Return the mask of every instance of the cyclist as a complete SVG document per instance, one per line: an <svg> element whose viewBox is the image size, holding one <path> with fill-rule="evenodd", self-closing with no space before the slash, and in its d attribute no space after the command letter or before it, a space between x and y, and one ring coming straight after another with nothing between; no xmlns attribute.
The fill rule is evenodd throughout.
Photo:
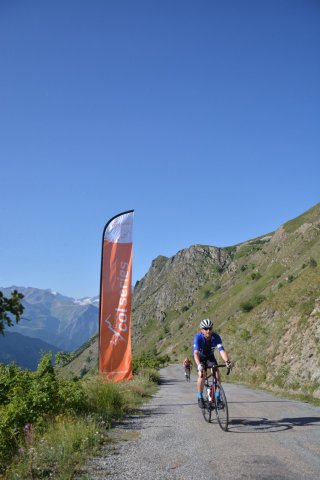
<svg viewBox="0 0 320 480"><path fill-rule="evenodd" d="M185 373L185 376L189 376L190 378L190 373L192 368L192 364L190 359L187 357L186 357L183 362L184 369Z"/></svg>
<svg viewBox="0 0 320 480"><path fill-rule="evenodd" d="M205 379L204 370L218 364L214 355L214 350L218 349L221 356L228 368L231 368L231 362L227 353L224 349L220 336L212 331L213 322L209 319L205 319L200 322L200 331L194 336L193 353L198 372L197 386L198 404L200 408L204 408L205 404L203 398L203 390ZM220 379L220 375L218 369L216 373L218 381Z"/></svg>

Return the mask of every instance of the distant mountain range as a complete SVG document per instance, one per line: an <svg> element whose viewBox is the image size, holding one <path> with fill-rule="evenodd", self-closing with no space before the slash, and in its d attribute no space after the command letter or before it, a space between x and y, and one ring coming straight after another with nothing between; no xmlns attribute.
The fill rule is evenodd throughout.
<svg viewBox="0 0 320 480"><path fill-rule="evenodd" d="M0 288L6 297L10 296L12 291L16 289L25 296L21 302L25 308L20 322L12 327L6 329L5 332L18 333L28 337L41 340L55 347L61 351L71 351L75 350L79 347L98 331L99 297L89 298L85 298L78 300L73 298L67 297L48 289L44 290L30 287L13 286Z"/></svg>
<svg viewBox="0 0 320 480"><path fill-rule="evenodd" d="M6 364L15 363L20 366L31 370L35 370L41 357L42 353L51 351L55 355L60 349L41 340L27 337L18 333L12 333L7 329L4 336L0 335L0 362Z"/></svg>

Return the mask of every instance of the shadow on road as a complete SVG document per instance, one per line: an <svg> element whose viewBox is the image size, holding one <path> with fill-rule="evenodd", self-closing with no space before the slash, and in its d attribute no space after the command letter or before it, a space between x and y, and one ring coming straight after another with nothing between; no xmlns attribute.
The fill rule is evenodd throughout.
<svg viewBox="0 0 320 480"><path fill-rule="evenodd" d="M165 375L160 374L160 384L174 384L183 383L187 385L190 384L196 384L197 378L197 376L191 375L190 379L191 380L187 381L185 375L173 376L169 377Z"/></svg>
<svg viewBox="0 0 320 480"><path fill-rule="evenodd" d="M233 433L261 433L278 432L282 431L289 430L296 426L320 426L320 417L308 417L286 418L281 419L277 420L270 420L266 418L249 417L247 418L234 418L230 420L229 426L228 430Z"/></svg>
<svg viewBox="0 0 320 480"><path fill-rule="evenodd" d="M319 423L320 425L320 417L299 417L295 418L284 418L281 420L282 422L291 424L293 426L302 426L309 425L318 426Z"/></svg>
<svg viewBox="0 0 320 480"><path fill-rule="evenodd" d="M160 376L160 385L171 385L183 382L184 383L189 383L184 380L176 379L167 379L163 377Z"/></svg>
<svg viewBox="0 0 320 480"><path fill-rule="evenodd" d="M246 404L253 403L251 404L266 403L289 403L293 401L289 400L284 400L280 399L282 400L255 400L249 401L251 400L235 401L228 401L228 405L233 404Z"/></svg>

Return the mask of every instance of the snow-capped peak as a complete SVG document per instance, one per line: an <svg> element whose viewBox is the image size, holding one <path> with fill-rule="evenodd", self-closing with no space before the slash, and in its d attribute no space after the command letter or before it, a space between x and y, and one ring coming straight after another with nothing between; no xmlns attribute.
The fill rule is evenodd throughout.
<svg viewBox="0 0 320 480"><path fill-rule="evenodd" d="M74 303L81 305L93 305L97 306L99 303L99 297L86 297L84 298L80 299L76 299L75 298Z"/></svg>

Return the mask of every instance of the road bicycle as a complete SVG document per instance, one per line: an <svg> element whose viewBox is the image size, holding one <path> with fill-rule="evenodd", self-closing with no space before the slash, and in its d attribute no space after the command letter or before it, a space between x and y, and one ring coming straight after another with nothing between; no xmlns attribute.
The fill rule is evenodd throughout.
<svg viewBox="0 0 320 480"><path fill-rule="evenodd" d="M188 382L190 382L190 376L191 368L185 367L185 380Z"/></svg>
<svg viewBox="0 0 320 480"><path fill-rule="evenodd" d="M226 367L225 363L220 365L217 365L210 368L211 373L206 375L205 380L203 396L204 400L204 407L202 410L203 415L205 420L209 423L211 422L212 412L215 411L216 416L218 423L222 430L227 431L228 429L229 417L227 399L223 388L220 381L217 380L216 375L218 368L222 367ZM227 367L228 368L227 375L230 373L231 369Z"/></svg>

